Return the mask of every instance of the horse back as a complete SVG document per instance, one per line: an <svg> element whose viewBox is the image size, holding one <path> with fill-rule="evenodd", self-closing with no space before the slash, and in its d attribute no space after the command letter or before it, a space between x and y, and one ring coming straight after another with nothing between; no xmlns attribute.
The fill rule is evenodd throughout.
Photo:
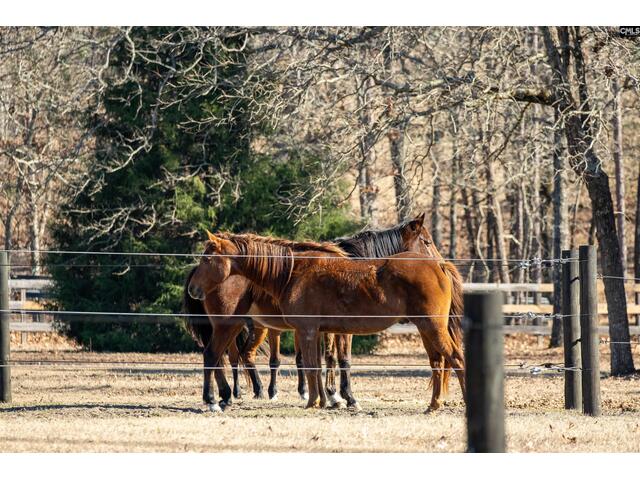
<svg viewBox="0 0 640 480"><path fill-rule="evenodd" d="M390 257L379 269L379 283L387 289L409 292L408 297L417 300L421 298L430 302L440 299L446 303L450 302L452 291L452 282L447 268L442 260L414 252L405 252Z"/></svg>

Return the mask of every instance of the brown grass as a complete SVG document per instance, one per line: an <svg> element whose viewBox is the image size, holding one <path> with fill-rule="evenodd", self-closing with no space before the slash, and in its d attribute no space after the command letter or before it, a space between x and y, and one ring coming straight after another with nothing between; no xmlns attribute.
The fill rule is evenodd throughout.
<svg viewBox="0 0 640 480"><path fill-rule="evenodd" d="M465 447L464 410L458 385L453 384L448 405L436 414L424 415L430 393L427 389L428 379L421 368L398 369L392 372L357 370L354 375L354 390L363 408L361 412L338 410L309 411L303 409L295 389L295 374L284 371L280 378L280 393L278 402L246 398L219 416L204 412L200 404L201 375L196 366L163 366L150 364L133 366L117 365L13 368L14 404L0 407L0 451L238 451L461 452ZM563 409L563 379L558 374L530 375L528 367L510 369L506 379L507 441L508 451L640 451L640 377L602 380L603 417L590 418ZM199 355L100 354L67 350L25 351L14 352L13 359L105 361L200 362ZM353 364L403 365L427 364L415 338L396 339L384 341L377 355L357 357ZM523 361L530 364L560 361L562 352L538 346L534 338L521 337L507 339L506 362L514 365ZM605 355L602 360L605 369L609 360Z"/></svg>

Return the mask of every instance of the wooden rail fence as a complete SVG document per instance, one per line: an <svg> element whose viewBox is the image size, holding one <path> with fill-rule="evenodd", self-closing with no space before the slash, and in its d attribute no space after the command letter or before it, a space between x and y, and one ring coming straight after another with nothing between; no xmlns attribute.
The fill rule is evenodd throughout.
<svg viewBox="0 0 640 480"><path fill-rule="evenodd" d="M553 291L553 283L512 283L508 284L492 283L465 283L462 290L467 293L493 291L503 292L505 295L522 294L521 303L503 303L502 310L504 315L516 315L528 313L543 315L551 315L553 311L552 299ZM38 310L43 308L41 299L53 285L52 279L45 277L29 278L9 279L10 295L19 299L10 301L10 309L18 309ZM51 315L15 314L10 323L11 331L22 332L23 342L28 332L50 332L54 330ZM547 319L539 324L528 324L522 321L510 322L507 316L508 323L504 329L504 333L523 333L542 336L551 335L551 322ZM635 325L630 326L630 334L640 336L640 305L636 302L640 297L640 284L626 283L628 299L627 310L629 315L635 317ZM607 314L607 306L604 300L604 286L600 279L597 286L599 300L598 308L601 324L599 328L600 334L608 334L607 325L602 323ZM397 324L386 331L392 334L401 334L418 333L413 324ZM29 299L30 294L34 299Z"/></svg>

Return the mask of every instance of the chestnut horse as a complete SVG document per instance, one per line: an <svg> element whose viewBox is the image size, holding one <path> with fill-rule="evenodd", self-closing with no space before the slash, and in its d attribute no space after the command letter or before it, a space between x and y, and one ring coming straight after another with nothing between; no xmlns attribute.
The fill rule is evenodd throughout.
<svg viewBox="0 0 640 480"><path fill-rule="evenodd" d="M196 339L200 339L203 345L204 369L203 400L210 410L214 412L220 411L231 403L231 390L221 369L223 353L231 346L231 361L241 356L254 386L255 397L261 397L262 386L255 365L255 355L257 348L271 330L270 357L271 378L269 393L271 400L277 397L276 374L279 364L279 343L281 331L291 329L283 321L275 300L244 277L235 275L219 283L208 282L205 288L195 287L192 281L197 269L190 271L185 288L185 310L192 313L209 315L210 329L206 345L202 340L207 331L207 320L202 318L191 320L187 325ZM345 252L333 244L324 244L312 242L298 242L247 235L249 237L288 248L294 253L312 251L317 255L346 256ZM233 340L245 327L245 318L237 315L248 315L258 324L252 330L246 345L235 356ZM211 390L211 372L214 371L221 398L220 404L216 403ZM300 373L298 390L303 399L305 394L304 378ZM237 387L237 365L234 369L234 391ZM300 353L295 359L300 369L302 366L302 358Z"/></svg>
<svg viewBox="0 0 640 480"><path fill-rule="evenodd" d="M429 410L435 410L441 405L446 388L444 372L455 368L464 396L464 364L460 318L451 314L456 269L450 263L417 253L402 253L383 260L362 259L356 260L335 256L329 258L314 251L294 253L288 246L263 241L251 235L214 235L208 232L209 238L202 258L189 284L189 292L196 298L201 297L213 285L220 284L233 275L241 275L266 292L277 301L284 325L294 329L301 350L309 388L309 399L306 407L326 406L327 400L322 386L319 335L324 332L347 334L371 334L385 329L406 317L417 326L433 370L433 393Z"/></svg>
<svg viewBox="0 0 640 480"><path fill-rule="evenodd" d="M194 299L188 292L188 285L197 266L193 267L186 280L184 290L184 309L187 313L204 315L208 312L217 316L211 317L211 322L201 319L187 318L187 325L192 335L203 351L205 369L213 364L210 348L211 336L216 323L220 322L220 315L245 315L252 300L247 283L234 276L212 291L204 301ZM413 220L385 230L366 230L354 236L337 239L334 244L352 257L385 257L405 251L421 252L436 258L442 258L424 224L424 213ZM246 317L247 322L251 325L248 338L230 343L229 355L234 381L233 394L237 399L240 395L238 380L238 360L242 358L243 363L247 366L255 397L262 398L262 384L255 368L256 351L267 335L269 336L271 378L268 391L271 399L277 396L276 376L280 361L279 356L280 330L268 329ZM357 403L351 391L350 378L351 336L325 334L325 359L327 367L326 391L333 406L344 397L348 406L357 408ZM223 407L230 402L230 390L222 370L214 369ZM287 245L295 250L298 244L307 249L315 244L290 242L285 240L268 239L270 241ZM340 396L337 395L335 383L335 367L338 362L340 366ZM299 374L298 390L302 398L306 399L304 376ZM226 317L224 321L244 325L245 319L238 317ZM221 341L225 343L232 330L218 328L217 334L225 336ZM457 275L456 291L461 292L462 279ZM296 363L300 368L302 360L300 352L296 352ZM205 391L207 387L206 377L211 375L205 371ZM203 398L209 398L205 392Z"/></svg>

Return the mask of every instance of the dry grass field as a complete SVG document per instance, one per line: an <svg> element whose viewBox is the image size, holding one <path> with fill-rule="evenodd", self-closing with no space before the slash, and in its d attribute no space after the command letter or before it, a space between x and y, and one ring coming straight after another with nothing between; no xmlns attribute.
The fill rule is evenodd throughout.
<svg viewBox="0 0 640 480"><path fill-rule="evenodd" d="M220 414L205 413L200 404L201 374L197 367L183 364L160 365L156 362L198 363L199 355L100 354L80 351L60 342L15 347L13 360L99 361L104 362L152 362L146 365L114 364L13 367L13 404L0 406L0 452L98 452L269 451L342 452L462 452L465 448L464 408L457 382L452 382L449 403L440 412L427 415L423 414L430 394L426 370L413 366L427 363L414 338L395 337L386 340L375 355L355 357L354 391L362 406L360 413L345 409L305 411L296 393L295 373L282 369L279 401L253 400L244 384L245 398ZM640 451L640 376L623 379L607 378L602 379L603 417L590 418L563 410L563 378L555 372L531 376L529 365L561 361L561 351L546 349L530 337L507 337L505 362L511 366L506 377L507 447L510 452L571 452L596 451L617 452ZM407 368L364 370L357 366L372 365L413 365ZM602 368L608 365L607 346L602 346ZM633 353L640 364L640 350L637 345ZM522 361L527 367L517 368Z"/></svg>

